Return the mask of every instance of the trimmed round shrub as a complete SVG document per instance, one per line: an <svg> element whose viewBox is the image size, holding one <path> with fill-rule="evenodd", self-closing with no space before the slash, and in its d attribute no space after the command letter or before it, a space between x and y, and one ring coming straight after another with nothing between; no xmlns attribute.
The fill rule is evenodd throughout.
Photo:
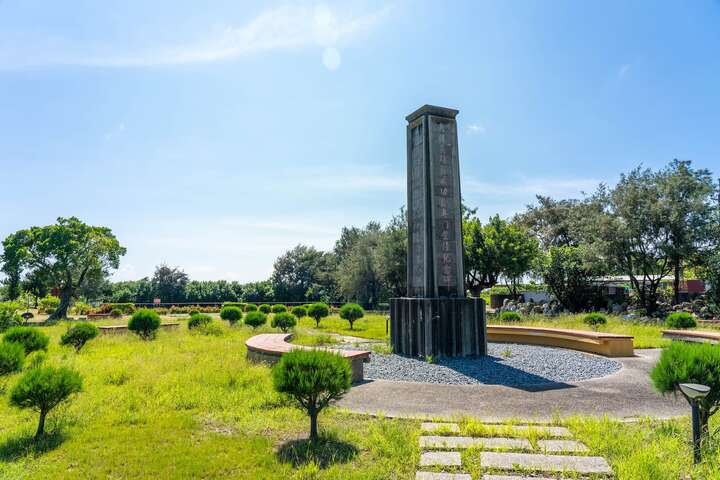
<svg viewBox="0 0 720 480"><path fill-rule="evenodd" d="M247 312L251 312L259 310L258 309L257 305L253 304L247 304L244 309L246 313Z"/></svg>
<svg viewBox="0 0 720 480"><path fill-rule="evenodd" d="M296 318L300 319L306 316L307 316L307 307L303 306L296 306L292 308L291 312Z"/></svg>
<svg viewBox="0 0 720 480"><path fill-rule="evenodd" d="M39 422L35 437L40 438L44 433L45 420L48 413L71 395L82 390L82 379L78 373L66 367L57 368L49 366L41 366L27 371L13 388L10 395L10 403L14 406L21 408L31 408L40 412Z"/></svg>
<svg viewBox="0 0 720 480"><path fill-rule="evenodd" d="M607 318L603 315L599 313L589 313L583 317L583 322L587 325L593 328L597 328L598 326L607 324Z"/></svg>
<svg viewBox="0 0 720 480"><path fill-rule="evenodd" d="M245 320L245 324L255 328L265 324L267 321L267 315L260 311L253 311L246 314Z"/></svg>
<svg viewBox="0 0 720 480"><path fill-rule="evenodd" d="M60 303L60 298L55 296L47 295L38 301L38 312L43 313L50 315L59 307Z"/></svg>
<svg viewBox="0 0 720 480"><path fill-rule="evenodd" d="M267 314L271 313L271 306L267 304L263 304L258 307L258 309L259 311L265 314Z"/></svg>
<svg viewBox="0 0 720 480"><path fill-rule="evenodd" d="M353 329L354 323L357 320L361 318L365 315L365 311L360 305L353 303L347 303L340 308L339 312L339 316L349 322L351 331Z"/></svg>
<svg viewBox="0 0 720 480"><path fill-rule="evenodd" d="M191 317L200 313L202 313L198 310L190 310L188 313L190 317Z"/></svg>
<svg viewBox="0 0 720 480"><path fill-rule="evenodd" d="M271 312L274 313L278 313L287 312L288 310L286 306L282 304L276 304L271 307Z"/></svg>
<svg viewBox="0 0 720 480"><path fill-rule="evenodd" d="M286 332L294 327L297 323L297 318L292 314L288 312L281 312L274 315L271 322L271 326L274 328L280 328L284 332Z"/></svg>
<svg viewBox="0 0 720 480"><path fill-rule="evenodd" d="M150 340L154 338L158 329L160 328L160 316L155 311L148 309L140 309L134 313L128 323L128 329L138 335L144 340Z"/></svg>
<svg viewBox="0 0 720 480"><path fill-rule="evenodd" d="M26 354L39 350L47 351L49 340L48 336L34 327L19 326L17 327L12 327L5 332L3 339L4 342L13 342L22 345Z"/></svg>
<svg viewBox="0 0 720 480"><path fill-rule="evenodd" d="M123 311L122 310L118 308L113 308L110 313L111 317L115 318L119 318L122 317L123 313Z"/></svg>
<svg viewBox="0 0 720 480"><path fill-rule="evenodd" d="M324 303L319 302L310 305L307 309L307 315L312 318L316 321L316 327L320 327L320 321L329 315L329 309L328 305Z"/></svg>
<svg viewBox="0 0 720 480"><path fill-rule="evenodd" d="M231 306L227 306L222 308L220 312L220 318L227 321L231 324L234 324L242 319L242 312L239 307Z"/></svg>
<svg viewBox="0 0 720 480"><path fill-rule="evenodd" d="M212 322L212 317L209 315L200 313L192 316L188 321L188 329L192 330L193 329L206 326Z"/></svg>
<svg viewBox="0 0 720 480"><path fill-rule="evenodd" d="M674 312L667 316L666 321L666 327L673 329L685 329L694 328L697 326L697 322L692 314L687 312Z"/></svg>
<svg viewBox="0 0 720 480"><path fill-rule="evenodd" d="M341 398L351 388L351 371L348 361L338 354L320 350L308 350L296 349L283 355L273 371L273 382L275 390L292 398L298 406L306 411L310 418L310 441L316 441L318 435L317 422L318 414L333 401Z"/></svg>
<svg viewBox="0 0 720 480"><path fill-rule="evenodd" d="M81 322L74 325L65 332L62 336L60 342L61 345L72 345L78 353L86 343L99 335L99 328L95 325L89 322Z"/></svg>
<svg viewBox="0 0 720 480"><path fill-rule="evenodd" d="M17 343L11 342L2 342L0 345L0 377L18 371L22 368L25 358L25 351L23 346Z"/></svg>
<svg viewBox="0 0 720 480"><path fill-rule="evenodd" d="M521 321L522 317L517 312L513 311L505 311L500 314L499 320L503 322L516 322Z"/></svg>

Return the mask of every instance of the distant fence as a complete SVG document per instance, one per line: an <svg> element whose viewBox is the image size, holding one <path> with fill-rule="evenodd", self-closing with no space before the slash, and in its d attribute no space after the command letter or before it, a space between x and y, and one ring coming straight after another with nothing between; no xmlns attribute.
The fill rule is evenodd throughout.
<svg viewBox="0 0 720 480"><path fill-rule="evenodd" d="M191 306L206 307L221 307L225 302L163 302L161 303L134 303L134 306L138 308L165 308ZM315 303L311 301L305 302L267 302L260 301L256 302L234 302L237 303L244 303L260 305L261 304L275 305L277 304L289 306L305 305ZM373 309L366 309L367 313L385 314L389 312L389 305L385 304L381 304ZM324 302L332 307L339 308L347 302ZM109 303L113 302L105 302Z"/></svg>

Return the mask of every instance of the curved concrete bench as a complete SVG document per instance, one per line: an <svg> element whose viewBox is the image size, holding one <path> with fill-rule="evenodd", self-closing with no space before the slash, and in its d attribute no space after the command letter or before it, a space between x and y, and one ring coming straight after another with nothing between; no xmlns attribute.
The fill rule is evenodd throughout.
<svg viewBox="0 0 720 480"><path fill-rule="evenodd" d="M690 342L720 343L720 332L693 330L663 330L661 335L665 338Z"/></svg>
<svg viewBox="0 0 720 480"><path fill-rule="evenodd" d="M352 373L352 382L359 382L363 380L363 363L370 360L370 351L356 351L304 346L288 343L293 334L259 334L248 339L245 343L248 349L247 357L251 360L272 363L277 362L282 355L296 349L304 349L309 350L320 349L339 354L345 358L350 362Z"/></svg>
<svg viewBox="0 0 720 480"><path fill-rule="evenodd" d="M590 331L524 326L487 325L487 341L497 342L516 343L558 347L583 351L611 357L628 357L634 355L633 342L632 336Z"/></svg>

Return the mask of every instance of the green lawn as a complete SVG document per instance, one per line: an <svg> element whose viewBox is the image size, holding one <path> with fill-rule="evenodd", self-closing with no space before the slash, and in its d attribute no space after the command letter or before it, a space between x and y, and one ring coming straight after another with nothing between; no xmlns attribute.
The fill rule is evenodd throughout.
<svg viewBox="0 0 720 480"><path fill-rule="evenodd" d="M414 478L418 423L410 421L395 421L353 416L333 409L320 416L320 424L328 439L314 454L315 461L308 460L303 439L308 427L306 417L273 391L268 367L247 363L244 342L254 332L247 327L225 328L223 337L211 337L189 333L185 327L176 332L160 332L156 341L144 342L132 335L101 337L89 343L79 355L57 344L65 325L41 328L52 337L48 362L73 366L84 377L84 391L50 414L48 428L53 434L38 446L32 440L38 414L9 407L6 394L20 375L5 379L3 400L0 404L0 477L10 479L51 478L146 478L167 479L190 478L236 478L275 479L280 478L357 479Z"/></svg>
<svg viewBox="0 0 720 480"><path fill-rule="evenodd" d="M353 330L349 329L349 322L340 318L338 315L332 315L321 320L319 328L316 328L316 323L311 317L305 317L299 320L300 327L309 328L321 333L335 333L369 339L375 339L382 340L388 338L386 334L386 316L378 314L367 314L364 318L355 321Z"/></svg>

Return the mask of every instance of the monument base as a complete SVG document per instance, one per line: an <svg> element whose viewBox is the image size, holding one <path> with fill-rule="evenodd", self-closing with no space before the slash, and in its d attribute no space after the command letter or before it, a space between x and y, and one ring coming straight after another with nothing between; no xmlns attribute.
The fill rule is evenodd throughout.
<svg viewBox="0 0 720 480"><path fill-rule="evenodd" d="M437 356L481 356L487 353L485 302L479 298L392 298L390 302L391 326L391 342L395 353L414 357Z"/></svg>

